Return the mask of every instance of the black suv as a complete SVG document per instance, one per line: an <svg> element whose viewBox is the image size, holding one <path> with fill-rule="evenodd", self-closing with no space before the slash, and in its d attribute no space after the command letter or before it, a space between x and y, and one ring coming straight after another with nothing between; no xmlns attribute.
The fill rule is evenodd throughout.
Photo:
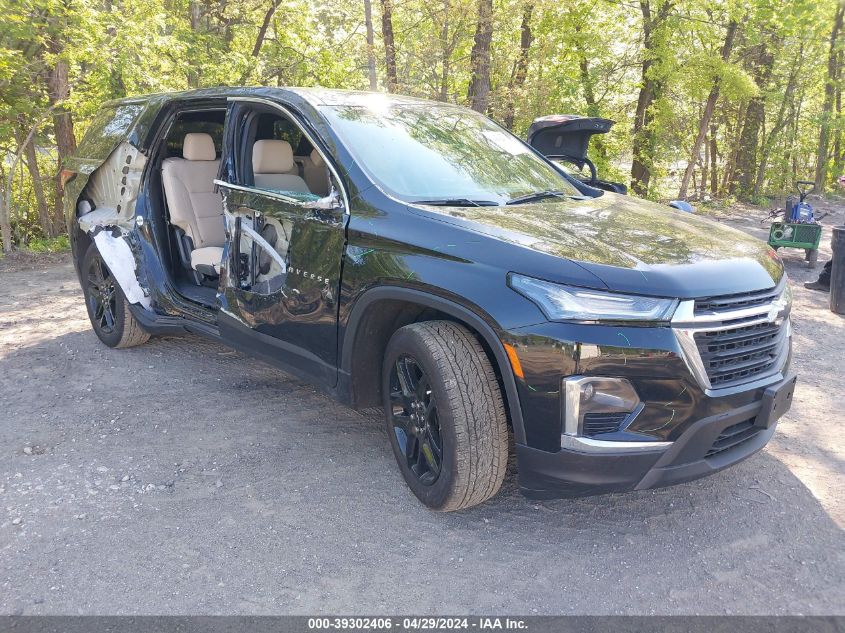
<svg viewBox="0 0 845 633"><path fill-rule="evenodd" d="M188 331L211 337L286 369L356 408L383 407L390 442L407 485L424 504L439 511L466 508L494 496L504 477L512 440L523 493L543 498L651 488L701 477L737 462L765 446L792 397L795 379L787 373L791 346L789 286L779 258L765 243L699 217L594 188L567 175L546 157L487 118L458 106L382 94L314 89L229 88L138 97L105 105L62 172L73 252L94 332L107 346L126 347L144 343L150 335Z"/></svg>

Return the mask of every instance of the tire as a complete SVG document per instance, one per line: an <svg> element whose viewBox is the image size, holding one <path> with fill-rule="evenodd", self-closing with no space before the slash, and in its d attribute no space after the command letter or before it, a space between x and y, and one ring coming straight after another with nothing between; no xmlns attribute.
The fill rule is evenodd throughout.
<svg viewBox="0 0 845 633"><path fill-rule="evenodd" d="M393 452L406 483L421 502L433 510L454 511L477 505L491 498L498 492L506 474L508 455L508 433L504 403L493 367L478 340L464 327L444 320L409 324L396 331L387 346L382 371L382 385L387 432ZM412 383L415 374L418 379L415 387ZM439 439L439 466L437 448Z"/></svg>
<svg viewBox="0 0 845 633"><path fill-rule="evenodd" d="M121 288L114 278L97 250L96 245L92 243L84 256L82 266L82 280L83 292L90 322L97 337L106 345L113 348L130 348L145 343L150 337L133 316Z"/></svg>

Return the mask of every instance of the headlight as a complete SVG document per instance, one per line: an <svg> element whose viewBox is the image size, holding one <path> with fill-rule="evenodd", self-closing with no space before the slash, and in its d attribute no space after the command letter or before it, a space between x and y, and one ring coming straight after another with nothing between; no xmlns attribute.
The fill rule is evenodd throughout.
<svg viewBox="0 0 845 633"><path fill-rule="evenodd" d="M782 292L780 294L778 298L775 302L780 308L787 311L790 309L793 302L793 294L789 282L787 281Z"/></svg>
<svg viewBox="0 0 845 633"><path fill-rule="evenodd" d="M566 286L511 273L508 284L515 290L537 304L549 320L583 320L592 321L601 320L624 321L664 321L669 320L678 304L677 299L671 299L620 294Z"/></svg>

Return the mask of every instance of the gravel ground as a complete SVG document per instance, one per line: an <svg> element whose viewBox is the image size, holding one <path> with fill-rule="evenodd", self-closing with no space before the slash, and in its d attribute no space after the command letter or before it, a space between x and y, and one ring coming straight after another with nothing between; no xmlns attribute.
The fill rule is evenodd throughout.
<svg viewBox="0 0 845 633"><path fill-rule="evenodd" d="M539 503L520 497L513 472L496 499L469 511L444 515L423 510L403 484L379 421L353 412L285 374L217 344L195 337L160 337L137 349L110 350L99 343L90 328L69 259L0 263L0 614L247 614L334 613L709 614L845 614L845 512L843 414L845 321L826 310L827 295L805 291L799 283L814 277L796 252L783 255L796 288L794 364L800 375L794 406L765 450L733 468L706 479L668 489ZM758 220L727 216L724 220L761 233Z"/></svg>

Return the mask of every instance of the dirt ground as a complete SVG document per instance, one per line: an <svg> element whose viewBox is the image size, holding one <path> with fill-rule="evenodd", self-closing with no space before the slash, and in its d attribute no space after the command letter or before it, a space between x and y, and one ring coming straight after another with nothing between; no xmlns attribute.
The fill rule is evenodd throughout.
<svg viewBox="0 0 845 633"><path fill-rule="evenodd" d="M706 479L662 490L537 503L519 496L512 472L496 499L469 511L444 515L424 510L402 483L379 421L350 411L283 373L215 343L194 337L160 337L131 350L111 350L100 344L90 328L68 255L0 261L0 614L249 614L332 613L709 614L843 614L845 602L845 446L842 396L845 391L845 321L827 310L827 295L804 290L801 283L814 277L797 251L782 252L794 289L794 367L800 376L794 404L767 448L735 467ZM757 210L722 213L722 220L764 237ZM828 205L836 213L825 220L822 261L829 255L830 226L845 221L845 207Z"/></svg>
<svg viewBox="0 0 845 633"><path fill-rule="evenodd" d="M840 527L845 527L845 439L842 435L845 430L845 410L842 406L842 397L845 391L845 318L829 311L829 294L804 289L803 282L815 280L824 263L831 259L830 240L833 226L845 224L845 198L825 201L811 196L811 202L824 227L817 268L810 269L804 259L804 250L780 249L779 253L785 264L794 293L793 316L793 353L792 368L800 377L792 410L779 425L778 432L766 450L791 469L820 501ZM738 205L727 212L717 214L717 218L762 239L767 239L771 220L766 218L766 211L753 207Z"/></svg>

